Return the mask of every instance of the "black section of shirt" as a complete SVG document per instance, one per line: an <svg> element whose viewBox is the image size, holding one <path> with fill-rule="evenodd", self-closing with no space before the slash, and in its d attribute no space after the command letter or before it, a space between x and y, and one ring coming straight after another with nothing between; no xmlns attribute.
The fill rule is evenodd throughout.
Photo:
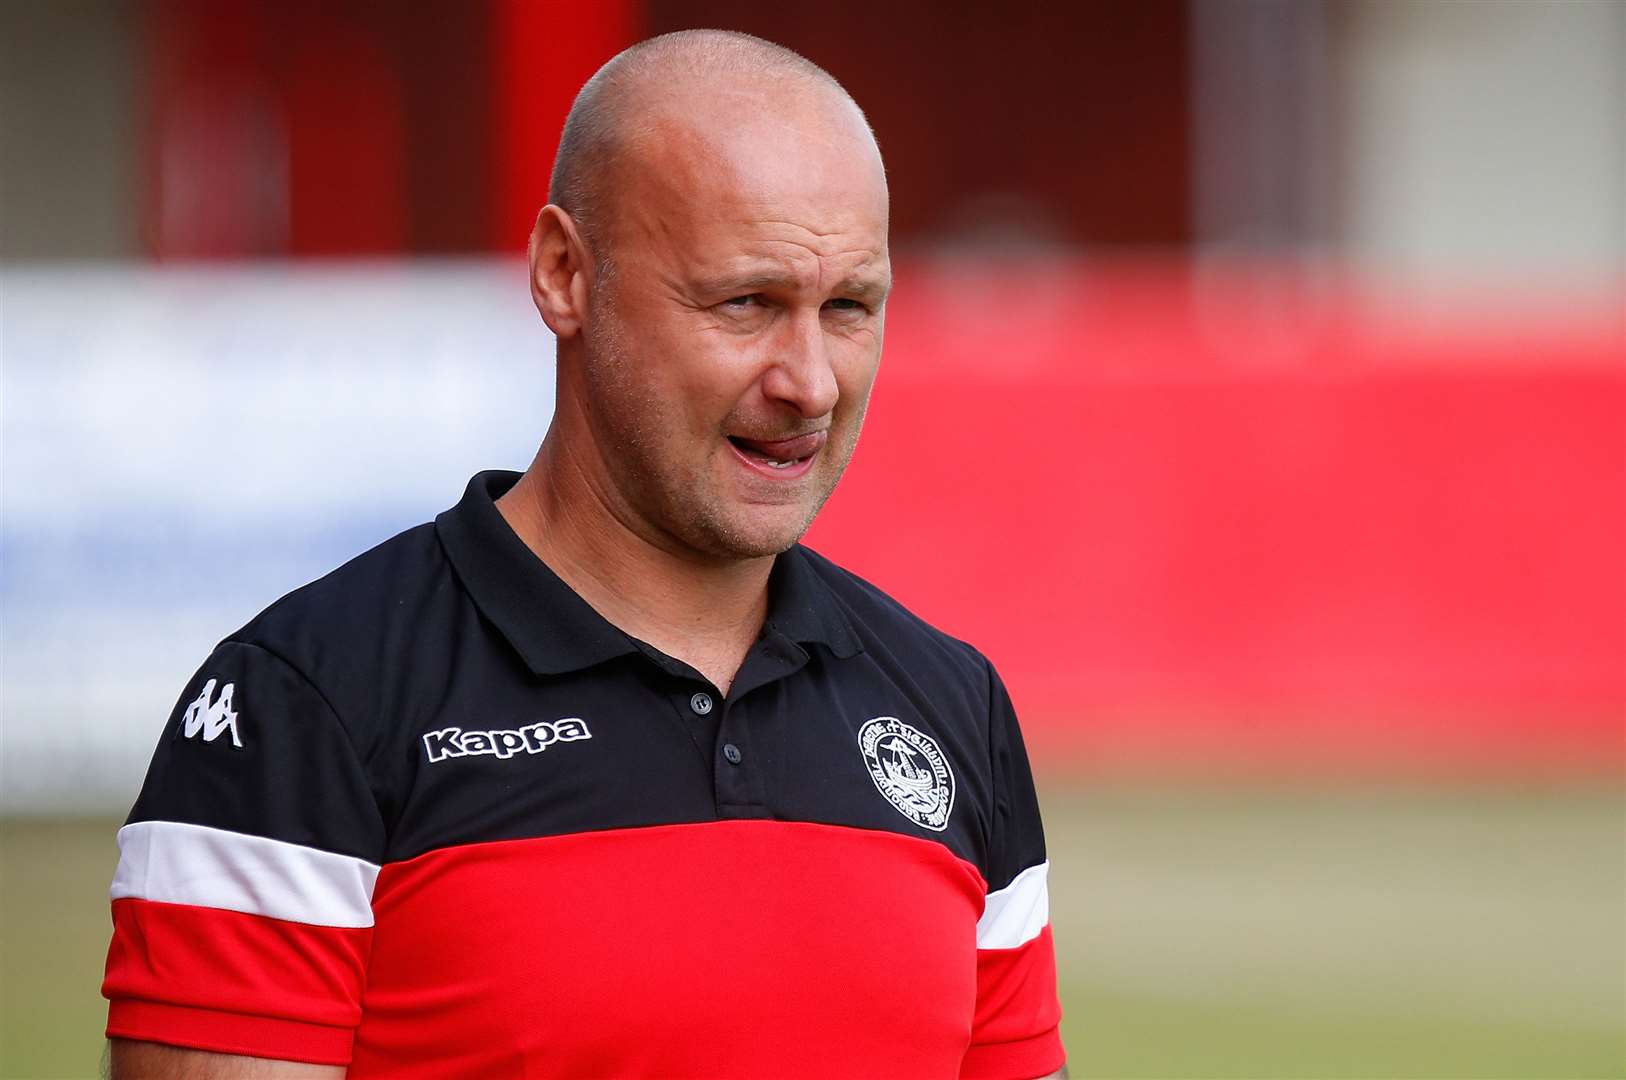
<svg viewBox="0 0 1626 1080"><path fill-rule="evenodd" d="M690 666L630 637L597 614L518 539L493 504L518 475L482 472L456 508L383 544L278 601L216 649L178 701L130 820L178 820L286 840L384 863L459 844L737 818L767 818L884 830L941 843L978 868L993 889L1045 856L1028 763L1008 697L990 665L975 649L930 627L879 590L800 545L778 557L770 578L768 618L726 697ZM186 714L211 678L219 691L230 682L240 748L229 738L186 734ZM859 738L877 722L896 721L866 754Z"/></svg>

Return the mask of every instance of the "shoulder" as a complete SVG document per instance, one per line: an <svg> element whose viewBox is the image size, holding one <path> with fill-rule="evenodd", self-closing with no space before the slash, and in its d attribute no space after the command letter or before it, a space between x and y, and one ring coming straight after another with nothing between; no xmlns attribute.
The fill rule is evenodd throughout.
<svg viewBox="0 0 1626 1080"><path fill-rule="evenodd" d="M223 641L222 645L246 645L269 654L313 686L329 704L357 743L366 743L379 714L379 702L402 688L418 657L414 655L433 639L436 651L444 650L444 635L436 632L458 617L459 603L453 573L431 522L394 536L320 578L284 595Z"/></svg>
<svg viewBox="0 0 1626 1080"><path fill-rule="evenodd" d="M378 632L446 583L448 567L431 522L408 529L355 557L325 575L282 596L232 636L233 640L298 651L307 643Z"/></svg>

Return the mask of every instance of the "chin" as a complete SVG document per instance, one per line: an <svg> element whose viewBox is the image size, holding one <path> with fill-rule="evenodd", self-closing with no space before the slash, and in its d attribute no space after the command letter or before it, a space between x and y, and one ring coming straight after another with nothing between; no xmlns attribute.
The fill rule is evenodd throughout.
<svg viewBox="0 0 1626 1080"><path fill-rule="evenodd" d="M802 528L793 530L760 530L744 531L717 538L722 542L716 554L739 559L763 558L778 555L794 546L806 530Z"/></svg>
<svg viewBox="0 0 1626 1080"><path fill-rule="evenodd" d="M715 556L731 559L748 559L775 556L793 547L810 526L817 509L798 508L793 514L780 513L771 515L751 514L732 515L722 520L714 518L704 522L700 530L704 535L704 540L694 546Z"/></svg>

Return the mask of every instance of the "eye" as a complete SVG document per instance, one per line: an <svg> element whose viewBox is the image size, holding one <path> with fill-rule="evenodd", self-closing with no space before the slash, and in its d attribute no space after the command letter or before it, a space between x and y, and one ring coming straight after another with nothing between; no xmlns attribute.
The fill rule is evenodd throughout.
<svg viewBox="0 0 1626 1080"><path fill-rule="evenodd" d="M758 306L761 301L761 293L732 297L724 301L720 306L736 310L743 310L753 306Z"/></svg>
<svg viewBox="0 0 1626 1080"><path fill-rule="evenodd" d="M868 307L858 300L850 298L833 298L826 302L825 306L838 311L848 312L857 311L868 311Z"/></svg>

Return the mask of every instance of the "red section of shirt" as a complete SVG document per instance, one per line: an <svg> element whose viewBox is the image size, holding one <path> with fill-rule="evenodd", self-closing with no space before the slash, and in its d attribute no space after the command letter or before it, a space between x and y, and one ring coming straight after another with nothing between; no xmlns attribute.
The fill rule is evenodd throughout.
<svg viewBox="0 0 1626 1080"><path fill-rule="evenodd" d="M962 1078L1035 1077L1051 1074L1066 1061L1059 1031L1061 1011L1056 991L1057 977L1051 928L1046 924L1037 937L1015 948L979 950L977 961L977 997L972 1044L962 1064Z"/></svg>
<svg viewBox="0 0 1626 1080"><path fill-rule="evenodd" d="M603 832L450 848L383 869L375 895L377 936L351 1077L528 1076L792 1077L956 1076L970 1039L976 987L975 929L986 887L975 869L938 844L888 833L800 823L731 821Z"/></svg>
<svg viewBox="0 0 1626 1080"><path fill-rule="evenodd" d="M1016 949L977 951L975 934L987 887L977 870L938 843L891 833L805 823L726 821L457 846L384 867L373 898L376 927L359 930L314 926L230 911L133 899L114 901L115 932L103 992L113 1001L107 1034L258 1057L350 1065L350 1077L569 1076L758 1077L1037 1076L1062 1063L1050 930Z"/></svg>
<svg viewBox="0 0 1626 1080"><path fill-rule="evenodd" d="M335 1064L348 1061L354 1028L360 1018L360 1000L373 930L309 925L220 909L125 898L112 902L114 930L102 992L111 1002L106 1035L246 1055Z"/></svg>

